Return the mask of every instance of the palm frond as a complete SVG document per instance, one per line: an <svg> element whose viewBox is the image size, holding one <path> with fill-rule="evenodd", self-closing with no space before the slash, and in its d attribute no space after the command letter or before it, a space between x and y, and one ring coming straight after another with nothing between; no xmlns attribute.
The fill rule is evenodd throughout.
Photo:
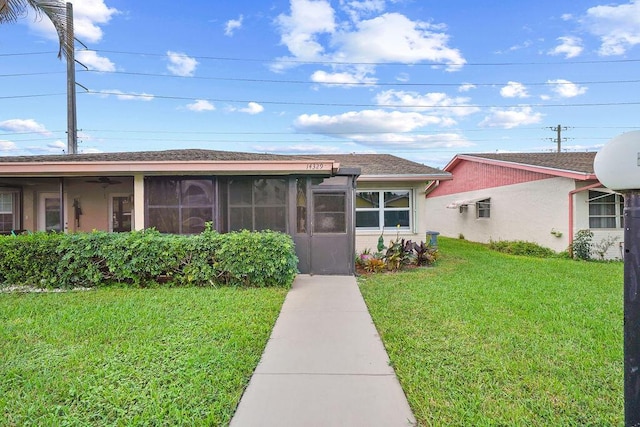
<svg viewBox="0 0 640 427"><path fill-rule="evenodd" d="M44 14L53 24L59 39L59 57L64 54L67 58L74 50L73 41L69 43L66 36L67 24L66 3L61 0L0 0L0 24L4 23L15 22L19 19L26 17L29 8L34 10L38 18Z"/></svg>

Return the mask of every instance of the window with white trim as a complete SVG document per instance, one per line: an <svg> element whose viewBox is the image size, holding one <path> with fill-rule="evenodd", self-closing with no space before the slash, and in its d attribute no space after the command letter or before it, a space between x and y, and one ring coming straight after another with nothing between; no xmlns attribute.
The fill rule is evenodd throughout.
<svg viewBox="0 0 640 427"><path fill-rule="evenodd" d="M365 190L356 192L356 228L362 230L376 230L391 229L410 230L412 221L411 217L412 207L412 190L400 189L394 190Z"/></svg>
<svg viewBox="0 0 640 427"><path fill-rule="evenodd" d="M0 194L0 233L8 233L15 229L17 225L18 214L17 213L17 202L18 192L12 191L2 191Z"/></svg>
<svg viewBox="0 0 640 427"><path fill-rule="evenodd" d="M589 228L593 229L598 228L623 228L624 197L619 194L612 193L594 190L590 190L588 202L589 204Z"/></svg>
<svg viewBox="0 0 640 427"><path fill-rule="evenodd" d="M491 199L487 197L487 199L477 201L476 204L476 218L490 218L491 203Z"/></svg>

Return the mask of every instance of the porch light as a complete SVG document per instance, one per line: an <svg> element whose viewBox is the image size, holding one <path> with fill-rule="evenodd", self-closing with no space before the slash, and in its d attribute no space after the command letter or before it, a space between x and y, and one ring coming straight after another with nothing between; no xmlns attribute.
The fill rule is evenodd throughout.
<svg viewBox="0 0 640 427"><path fill-rule="evenodd" d="M625 426L640 426L640 131L626 132L610 141L596 155L594 162L594 171L599 181L608 188L623 193L624 197L624 387L625 409Z"/></svg>

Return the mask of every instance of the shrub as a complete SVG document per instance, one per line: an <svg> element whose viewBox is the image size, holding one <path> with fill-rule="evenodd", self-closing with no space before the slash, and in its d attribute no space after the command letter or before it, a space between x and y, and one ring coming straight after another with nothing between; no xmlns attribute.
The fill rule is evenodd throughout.
<svg viewBox="0 0 640 427"><path fill-rule="evenodd" d="M552 249L545 247L533 242L519 240L511 241L495 241L491 240L489 244L489 248L496 251L509 254L544 258L553 257L557 255Z"/></svg>
<svg viewBox="0 0 640 427"><path fill-rule="evenodd" d="M29 235L0 237L0 282L15 285L25 285L43 287L99 286L113 282L129 284L140 287L152 285L161 282L171 285L194 285L199 286L223 284L237 286L290 286L297 272L297 259L291 237L285 234L267 231L263 232L241 232L221 234L209 229L199 235L187 236L162 234L152 229L124 233L111 233L101 232L65 234L57 233L36 233Z"/></svg>
<svg viewBox="0 0 640 427"><path fill-rule="evenodd" d="M591 257L591 246L593 235L591 231L587 229L578 230L570 247L570 251L572 252L574 258L585 260L589 260Z"/></svg>
<svg viewBox="0 0 640 427"><path fill-rule="evenodd" d="M613 245L619 240L619 236L608 236L600 240L600 242L593 244L593 251L598 255L600 260L604 260L606 254Z"/></svg>

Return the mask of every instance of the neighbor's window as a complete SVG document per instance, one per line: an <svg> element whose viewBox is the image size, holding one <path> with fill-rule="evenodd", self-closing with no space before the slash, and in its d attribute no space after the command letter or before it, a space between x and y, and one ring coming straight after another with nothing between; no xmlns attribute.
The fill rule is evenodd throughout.
<svg viewBox="0 0 640 427"><path fill-rule="evenodd" d="M2 192L0 195L0 232L7 233L15 228L15 218L14 214L15 198L15 193L9 192Z"/></svg>
<svg viewBox="0 0 640 427"><path fill-rule="evenodd" d="M378 230L396 228L398 227L403 230L409 230L411 225L411 206L412 194L411 190L368 190L368 191L356 191L356 227L359 229L365 229Z"/></svg>
<svg viewBox="0 0 640 427"><path fill-rule="evenodd" d="M589 193L589 228L619 228L623 227L623 222L624 200L621 195L612 193L590 190Z"/></svg>
<svg viewBox="0 0 640 427"><path fill-rule="evenodd" d="M213 179L189 179L166 177L150 177L145 180L145 191L147 211L146 225L164 233L187 234L194 234L202 232L205 227L205 223L213 221L214 215L214 184Z"/></svg>
<svg viewBox="0 0 640 427"><path fill-rule="evenodd" d="M490 198L487 199L476 201L476 217L479 218L490 218L490 206L491 208Z"/></svg>
<svg viewBox="0 0 640 427"><path fill-rule="evenodd" d="M288 179L264 178L231 178L228 183L228 214L230 230L239 230L243 229L255 231L268 230L286 232L287 228L287 201Z"/></svg>

